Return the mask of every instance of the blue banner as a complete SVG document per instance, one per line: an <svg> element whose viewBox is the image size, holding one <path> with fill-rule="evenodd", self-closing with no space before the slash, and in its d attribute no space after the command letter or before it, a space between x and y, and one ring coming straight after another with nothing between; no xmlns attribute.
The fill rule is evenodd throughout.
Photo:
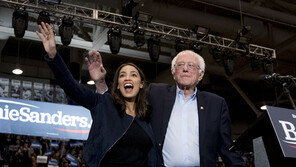
<svg viewBox="0 0 296 167"><path fill-rule="evenodd" d="M33 142L31 145L32 148L41 148L41 144L36 142Z"/></svg>
<svg viewBox="0 0 296 167"><path fill-rule="evenodd" d="M50 142L50 147L53 148L59 148L59 144L56 142Z"/></svg>
<svg viewBox="0 0 296 167"><path fill-rule="evenodd" d="M58 161L54 159L48 161L48 165L58 166Z"/></svg>
<svg viewBox="0 0 296 167"><path fill-rule="evenodd" d="M69 153L68 153L65 158L70 161L72 162L76 162L76 157L75 157Z"/></svg>
<svg viewBox="0 0 296 167"><path fill-rule="evenodd" d="M53 155L52 154L52 150L48 150L46 151L45 151L44 155L49 156Z"/></svg>
<svg viewBox="0 0 296 167"><path fill-rule="evenodd" d="M70 145L71 148L75 147L79 147L83 146L83 143L81 141L77 141L75 142L71 142Z"/></svg>
<svg viewBox="0 0 296 167"><path fill-rule="evenodd" d="M71 162L69 165L69 167L78 167L78 163L76 162Z"/></svg>
<svg viewBox="0 0 296 167"><path fill-rule="evenodd" d="M43 102L32 101L16 99L4 98L0 98L0 133L10 133L24 135L38 136L42 136L54 138L67 139L86 140L91 126L92 121L90 113L86 108L79 106L75 106L62 104L58 104Z"/></svg>
<svg viewBox="0 0 296 167"><path fill-rule="evenodd" d="M69 165L69 167L78 167L78 162L76 161L71 161Z"/></svg>
<svg viewBox="0 0 296 167"><path fill-rule="evenodd" d="M296 110L281 108L277 107L267 106L267 111L276 135L279 143L283 152L284 157L295 158L296 158Z"/></svg>

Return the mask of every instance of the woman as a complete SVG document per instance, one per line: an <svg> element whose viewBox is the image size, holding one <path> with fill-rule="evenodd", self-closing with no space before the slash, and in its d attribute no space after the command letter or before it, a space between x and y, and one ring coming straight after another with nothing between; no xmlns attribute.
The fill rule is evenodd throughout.
<svg viewBox="0 0 296 167"><path fill-rule="evenodd" d="M39 27L41 34L37 31L36 32L39 37L42 41L47 54L45 58L49 66L52 70L59 84L70 97L76 102L90 110L93 121L92 125L86 145L84 149L84 157L89 166L93 167L101 166L105 167L118 166L122 167L145 166L158 166L160 160L152 130L148 122L149 114L147 108L145 90L145 78L143 72L135 65L130 63L121 65L117 70L114 77L114 83L112 89L112 95L106 93L102 95L91 91L78 84L73 78L62 59L57 52L55 38L53 31L49 24L40 23ZM95 51L88 53L92 55Z"/></svg>

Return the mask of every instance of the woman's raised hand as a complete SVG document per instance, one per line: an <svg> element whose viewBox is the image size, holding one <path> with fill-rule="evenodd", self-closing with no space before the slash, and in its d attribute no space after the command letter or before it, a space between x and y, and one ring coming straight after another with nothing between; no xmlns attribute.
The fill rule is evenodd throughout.
<svg viewBox="0 0 296 167"><path fill-rule="evenodd" d="M37 30L36 33L40 39L41 39L45 50L50 58L54 58L57 52L56 48L56 44L55 35L51 26L47 23L41 22L41 25L38 25L39 28L41 32L41 35Z"/></svg>
<svg viewBox="0 0 296 167"><path fill-rule="evenodd" d="M102 59L100 53L93 49L93 50L88 53L88 57L85 57L85 61L86 61L91 79L95 81L96 82L105 82L106 71L104 67L103 66Z"/></svg>

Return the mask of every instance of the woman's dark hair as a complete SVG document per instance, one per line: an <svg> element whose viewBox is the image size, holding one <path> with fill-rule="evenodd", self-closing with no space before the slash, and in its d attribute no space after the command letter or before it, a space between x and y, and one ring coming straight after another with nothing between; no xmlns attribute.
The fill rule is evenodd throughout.
<svg viewBox="0 0 296 167"><path fill-rule="evenodd" d="M128 65L133 67L137 69L137 70L140 75L143 86L139 91L136 97L135 104L135 108L136 116L141 120L149 121L150 116L150 112L147 107L148 103L146 99L146 86L147 88L145 76L141 69L136 66L135 64L131 63L125 63L118 67L117 69L114 76L111 92L111 94L115 104L118 111L121 116L124 116L126 108L125 102L124 98L119 89L117 89L118 85L118 83L119 73L122 68Z"/></svg>

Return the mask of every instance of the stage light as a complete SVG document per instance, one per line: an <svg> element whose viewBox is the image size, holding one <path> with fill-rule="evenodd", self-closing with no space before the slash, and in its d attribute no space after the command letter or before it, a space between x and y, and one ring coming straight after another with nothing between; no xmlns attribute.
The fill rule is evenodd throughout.
<svg viewBox="0 0 296 167"><path fill-rule="evenodd" d="M146 22L147 23L151 23L153 16L147 13L146 13L139 11L135 14L134 19L137 21Z"/></svg>
<svg viewBox="0 0 296 167"><path fill-rule="evenodd" d="M223 53L222 52L222 48L220 47L211 47L209 50L210 54L212 55L214 60L218 63L222 60Z"/></svg>
<svg viewBox="0 0 296 167"><path fill-rule="evenodd" d="M18 40L17 53L17 61L15 67L12 71L13 74L18 75L22 74L23 72L22 68L21 70L20 61L20 40Z"/></svg>
<svg viewBox="0 0 296 167"><path fill-rule="evenodd" d="M45 11L41 11L39 14L37 21L37 24L40 25L41 25L41 21L42 22L50 24L50 14L49 13Z"/></svg>
<svg viewBox="0 0 296 167"><path fill-rule="evenodd" d="M27 31L28 23L28 13L24 10L23 10L18 9L13 12L12 23L12 25L14 29L14 33L17 38L22 38L24 36L25 32L26 29Z"/></svg>
<svg viewBox="0 0 296 167"><path fill-rule="evenodd" d="M23 70L21 68L17 67L11 71L13 72L11 73L18 75L22 74L23 72Z"/></svg>
<svg viewBox="0 0 296 167"><path fill-rule="evenodd" d="M203 44L199 43L192 43L191 46L192 50L196 53L200 54L202 52Z"/></svg>
<svg viewBox="0 0 296 167"><path fill-rule="evenodd" d="M70 44L73 36L73 28L74 22L73 24L72 18L66 17L65 16L62 20L62 24L59 27L59 33L61 37L61 40L64 46L65 44L66 46Z"/></svg>
<svg viewBox="0 0 296 167"><path fill-rule="evenodd" d="M45 2L56 4L60 4L61 2L61 0L42 0Z"/></svg>
<svg viewBox="0 0 296 167"><path fill-rule="evenodd" d="M189 46L188 45L185 41L181 39L177 39L175 45L176 52L178 53L184 50L187 50Z"/></svg>
<svg viewBox="0 0 296 167"><path fill-rule="evenodd" d="M144 33L145 35L144 31L140 30L138 30L138 29L134 31L134 41L137 47L140 47L144 45L145 43L145 38Z"/></svg>
<svg viewBox="0 0 296 167"><path fill-rule="evenodd" d="M232 51L224 51L223 56L223 63L225 71L228 76L232 75L234 72L234 57L233 53L230 52Z"/></svg>
<svg viewBox="0 0 296 167"><path fill-rule="evenodd" d="M262 61L263 71L265 74L270 75L274 73L274 71L273 60L270 58L264 58Z"/></svg>
<svg viewBox="0 0 296 167"><path fill-rule="evenodd" d="M138 2L134 2L134 0L129 0L122 8L122 14L126 16L132 17L132 11L134 8L135 7L139 4Z"/></svg>
<svg viewBox="0 0 296 167"><path fill-rule="evenodd" d="M264 105L259 108L262 110L267 110L267 109L266 105Z"/></svg>
<svg viewBox="0 0 296 167"><path fill-rule="evenodd" d="M160 39L156 36L152 36L152 37L148 39L148 50L150 58L152 62L157 62L159 58L160 50Z"/></svg>
<svg viewBox="0 0 296 167"><path fill-rule="evenodd" d="M89 85L94 85L96 83L92 80L90 80L86 83Z"/></svg>
<svg viewBox="0 0 296 167"><path fill-rule="evenodd" d="M199 40L203 38L208 36L209 30L210 32L209 28L204 27L200 26L195 26L193 30L195 34L197 39Z"/></svg>
<svg viewBox="0 0 296 167"><path fill-rule="evenodd" d="M244 49L248 52L249 50L248 46L251 42L251 27L249 26L243 26L242 28L238 30L237 36L236 39L235 39L239 46L240 47ZM247 52L246 54L248 54Z"/></svg>
<svg viewBox="0 0 296 167"><path fill-rule="evenodd" d="M119 51L121 46L122 40L121 31L120 29L116 27L112 27L112 29L111 27L107 33L108 44L110 48L111 53L113 54L117 54Z"/></svg>
<svg viewBox="0 0 296 167"><path fill-rule="evenodd" d="M259 57L257 56L252 56L251 59L251 63L250 64L253 71L261 69L260 68L261 63Z"/></svg>

